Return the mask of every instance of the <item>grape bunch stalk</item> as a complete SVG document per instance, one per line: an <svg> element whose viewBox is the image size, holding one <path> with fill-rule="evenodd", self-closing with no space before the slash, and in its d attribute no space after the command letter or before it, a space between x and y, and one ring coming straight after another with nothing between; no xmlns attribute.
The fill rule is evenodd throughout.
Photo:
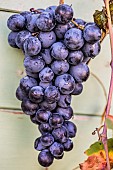
<svg viewBox="0 0 113 170"><path fill-rule="evenodd" d="M8 42L10 46L14 48L18 48L22 50L24 54L24 65L26 73L26 76L21 79L18 87L16 91L16 95L17 99L21 101L21 107L24 113L30 116L31 121L38 126L41 136L36 139L34 143L34 148L40 152L38 156L38 161L40 165L44 167L48 167L52 164L54 159L62 159L64 155L64 151L68 152L72 150L73 146L72 138L76 136L77 128L75 124L70 120L73 115L73 110L71 106L71 101L72 95L78 95L82 93L83 89L83 83L88 79L90 72L87 62L91 59L95 58L99 54L101 47L100 45L101 31L97 24L93 22L88 22L88 23L81 19L73 19L74 13L72 7L66 4L61 4L57 6L50 6L45 9L40 9L34 10L33 8L29 11L24 11L19 14L15 14L9 17L7 21L7 26L11 31L8 36ZM81 27L77 27L78 24Z"/></svg>

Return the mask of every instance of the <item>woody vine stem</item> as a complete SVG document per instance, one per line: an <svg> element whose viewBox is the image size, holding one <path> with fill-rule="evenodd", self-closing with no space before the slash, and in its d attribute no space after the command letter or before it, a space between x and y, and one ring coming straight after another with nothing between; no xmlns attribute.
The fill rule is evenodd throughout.
<svg viewBox="0 0 113 170"><path fill-rule="evenodd" d="M109 6L109 1L111 0L104 0L105 5L107 13L108 21L108 26L110 39L111 51L111 64L110 62L111 68L111 77L109 91L107 103L105 114L105 120L102 134L101 135L102 139L102 143L103 143L106 155L107 166L107 170L110 170L110 165L109 156L107 142L107 130L106 121L106 117L110 114L110 110L112 98L113 86L113 33L111 19L110 11Z"/></svg>

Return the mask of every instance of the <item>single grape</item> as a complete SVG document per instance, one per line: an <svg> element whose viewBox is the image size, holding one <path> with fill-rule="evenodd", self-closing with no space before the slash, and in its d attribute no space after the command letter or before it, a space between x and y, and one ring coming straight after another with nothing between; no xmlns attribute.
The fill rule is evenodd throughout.
<svg viewBox="0 0 113 170"><path fill-rule="evenodd" d="M83 19L75 18L77 19L73 19L77 24L83 27L86 25L86 21L83 20Z"/></svg>
<svg viewBox="0 0 113 170"><path fill-rule="evenodd" d="M17 36L18 32L15 32L11 31L8 36L8 42L10 46L14 48L18 48L16 44L15 40Z"/></svg>
<svg viewBox="0 0 113 170"><path fill-rule="evenodd" d="M81 62L81 63L75 66L71 66L70 69L70 73L78 83L82 83L82 82L87 80L89 76L90 73L89 68L87 65L87 64Z"/></svg>
<svg viewBox="0 0 113 170"><path fill-rule="evenodd" d="M32 115L30 115L30 118L31 122L37 125L38 125L42 124L36 119L36 114Z"/></svg>
<svg viewBox="0 0 113 170"><path fill-rule="evenodd" d="M71 106L70 106L66 108L58 107L56 108L56 112L63 116L64 119L67 120L71 119L73 115L73 110Z"/></svg>
<svg viewBox="0 0 113 170"><path fill-rule="evenodd" d="M72 138L76 136L77 128L75 124L73 122L69 121L66 121L65 120L64 125L68 131L69 137L70 138Z"/></svg>
<svg viewBox="0 0 113 170"><path fill-rule="evenodd" d="M41 49L40 55L43 59L48 66L52 61L52 56L50 54L50 49L49 48L47 49Z"/></svg>
<svg viewBox="0 0 113 170"><path fill-rule="evenodd" d="M57 7L58 6L50 6L46 8L46 11L50 13L54 16L55 16L55 11Z"/></svg>
<svg viewBox="0 0 113 170"><path fill-rule="evenodd" d="M30 36L32 37L27 38L24 43L23 45L25 53L30 56L33 56L38 54L41 50L41 43L37 37L36 37Z"/></svg>
<svg viewBox="0 0 113 170"><path fill-rule="evenodd" d="M15 40L16 44L19 48L23 49L23 44L26 39L31 36L31 33L29 31L25 30L21 31L17 34L17 35Z"/></svg>
<svg viewBox="0 0 113 170"><path fill-rule="evenodd" d="M54 18L52 14L48 12L42 12L38 17L36 21L37 27L42 31L46 32L47 31L51 31L55 26L55 22Z"/></svg>
<svg viewBox="0 0 113 170"><path fill-rule="evenodd" d="M25 19L22 15L18 14L13 14L15 15L12 15L8 18L7 23L8 28L13 31L19 31L23 29L24 29L25 25Z"/></svg>
<svg viewBox="0 0 113 170"><path fill-rule="evenodd" d="M44 96L45 100L49 103L53 103L59 101L60 97L60 93L56 87L54 86L49 86L45 89L44 94Z"/></svg>
<svg viewBox="0 0 113 170"><path fill-rule="evenodd" d="M47 146L42 145L41 138L42 137L38 137L35 141L34 143L34 147L37 151L41 151L47 148L45 147Z"/></svg>
<svg viewBox="0 0 113 170"><path fill-rule="evenodd" d="M82 51L78 50L77 51L73 51L69 52L68 58L67 59L69 63L69 64L73 65L77 65L78 64L83 60L84 56Z"/></svg>
<svg viewBox="0 0 113 170"><path fill-rule="evenodd" d="M55 33L58 39L63 39L65 34L69 28L69 25L67 24L57 24L54 30Z"/></svg>
<svg viewBox="0 0 113 170"><path fill-rule="evenodd" d="M37 82L36 79L33 78L28 76L23 77L20 81L20 85L21 89L25 91L27 93L28 93L30 89L34 86L37 86Z"/></svg>
<svg viewBox="0 0 113 170"><path fill-rule="evenodd" d="M75 95L80 95L82 93L83 89L83 85L80 83L75 83L75 88L73 92L70 94Z"/></svg>
<svg viewBox="0 0 113 170"><path fill-rule="evenodd" d="M50 32L40 32L38 36L39 39L43 48L49 48L52 44L56 42L56 36L54 32L52 31L48 31Z"/></svg>
<svg viewBox="0 0 113 170"><path fill-rule="evenodd" d="M39 86L40 86L44 89L45 89L49 86L52 86L52 82L44 82L40 81Z"/></svg>
<svg viewBox="0 0 113 170"><path fill-rule="evenodd" d="M29 97L31 101L35 103L39 103L43 101L44 93L44 89L40 86L35 86L31 88L29 92Z"/></svg>
<svg viewBox="0 0 113 170"><path fill-rule="evenodd" d="M72 7L66 4L61 4L63 5L60 5L56 8L55 13L55 18L59 24L60 23L65 24L69 22L69 20L70 22L73 17L73 9L71 8Z"/></svg>
<svg viewBox="0 0 113 170"><path fill-rule="evenodd" d="M40 71L39 76L40 80L43 82L51 82L53 80L54 76L54 74L51 68L47 67L44 68L44 69Z"/></svg>
<svg viewBox="0 0 113 170"><path fill-rule="evenodd" d="M56 158L61 157L63 154L64 148L62 144L57 142L54 142L50 147L49 149L52 155Z"/></svg>
<svg viewBox="0 0 113 170"><path fill-rule="evenodd" d="M26 115L34 115L39 108L38 104L36 104L32 102L28 99L24 99L21 104L21 107L23 111Z"/></svg>
<svg viewBox="0 0 113 170"><path fill-rule="evenodd" d="M63 59L67 58L68 54L68 50L65 45L61 42L58 42L54 43L51 47L51 57L52 55L55 59L60 60L65 60Z"/></svg>
<svg viewBox="0 0 113 170"><path fill-rule="evenodd" d="M83 53L84 53L85 57L95 58L100 52L101 48L100 42L97 42L93 44L89 43L85 43L82 49Z"/></svg>
<svg viewBox="0 0 113 170"><path fill-rule="evenodd" d="M39 55L37 55L33 57L27 56L24 60L24 66L27 71L33 73L37 73L41 71L44 67L45 66L45 62L41 56Z"/></svg>
<svg viewBox="0 0 113 170"><path fill-rule="evenodd" d="M28 97L28 96L24 90L19 86L18 86L16 90L16 98L21 101L22 101Z"/></svg>
<svg viewBox="0 0 113 170"><path fill-rule="evenodd" d="M22 15L25 19L25 24L26 22L27 16L32 13L29 11L24 11L19 14Z"/></svg>
<svg viewBox="0 0 113 170"><path fill-rule="evenodd" d="M41 133L42 134L51 133L53 128L51 127L49 123L41 123L38 128Z"/></svg>
<svg viewBox="0 0 113 170"><path fill-rule="evenodd" d="M58 106L63 107L61 108L66 108L70 106L71 102L71 95L60 95L60 100L58 102Z"/></svg>
<svg viewBox="0 0 113 170"><path fill-rule="evenodd" d="M49 103L45 100L43 101L39 104L40 108L51 111L55 109L57 105L56 102L53 103Z"/></svg>
<svg viewBox="0 0 113 170"><path fill-rule="evenodd" d="M69 64L68 64L67 60L55 60L51 65L51 67L53 71L56 75L60 75L65 73L68 72L69 68Z"/></svg>
<svg viewBox="0 0 113 170"><path fill-rule="evenodd" d="M41 166L45 167L49 167L53 162L54 158L50 152L48 151L50 150L44 149L46 150L42 150L39 154L38 157L38 161Z"/></svg>
<svg viewBox="0 0 113 170"><path fill-rule="evenodd" d="M27 30L28 30L33 33L36 32L40 31L39 30L36 24L36 21L39 15L40 14L33 14L31 13L27 15L26 18L26 26Z"/></svg>
<svg viewBox="0 0 113 170"><path fill-rule="evenodd" d="M36 113L36 120L41 123L47 123L51 115L51 112L46 110L47 109L39 109Z"/></svg>
<svg viewBox="0 0 113 170"><path fill-rule="evenodd" d="M47 134L43 134L40 139L41 142L43 146L47 147L53 144L54 140L54 137L49 133L45 133Z"/></svg>
<svg viewBox="0 0 113 170"><path fill-rule="evenodd" d="M67 48L69 48L71 50L78 50L82 48L84 44L84 42L83 35L81 34L83 34L81 30L77 28L72 28L70 29L66 32L66 33L64 37L64 42Z"/></svg>
<svg viewBox="0 0 113 170"><path fill-rule="evenodd" d="M55 140L56 141L61 143L65 143L67 140L69 135L67 130L64 126L60 126L62 127L57 128L52 131L52 134Z"/></svg>
<svg viewBox="0 0 113 170"><path fill-rule="evenodd" d="M73 77L69 74L62 74L64 75L57 76L55 80L55 86L57 86L62 94L68 94L72 93L73 89L74 91L75 86L75 82Z"/></svg>
<svg viewBox="0 0 113 170"><path fill-rule="evenodd" d="M63 124L64 120L62 116L60 114L56 113L52 113L52 115L49 120L49 123L51 127L56 128L61 127Z"/></svg>
<svg viewBox="0 0 113 170"><path fill-rule="evenodd" d="M85 40L89 43L93 43L92 44L100 40L101 36L101 32L100 28L96 25L86 25L83 31L83 36Z"/></svg>
<svg viewBox="0 0 113 170"><path fill-rule="evenodd" d="M64 151L71 151L73 148L73 143L71 139L67 139L67 141L63 144L64 148Z"/></svg>
<svg viewBox="0 0 113 170"><path fill-rule="evenodd" d="M36 79L38 78L38 74L36 73L31 72L25 69L26 75Z"/></svg>

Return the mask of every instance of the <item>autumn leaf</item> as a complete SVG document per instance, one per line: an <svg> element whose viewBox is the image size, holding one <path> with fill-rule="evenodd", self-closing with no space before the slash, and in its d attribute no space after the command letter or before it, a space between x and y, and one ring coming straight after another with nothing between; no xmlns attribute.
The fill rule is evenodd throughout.
<svg viewBox="0 0 113 170"><path fill-rule="evenodd" d="M96 142L90 146L90 148L85 151L85 153L88 157L87 160L80 164L80 169L83 170L107 170L106 167L107 166L105 153L104 148L104 147L101 141L97 142ZM109 138L111 139L108 139L108 149L109 153L110 165L112 169L113 167L113 138Z"/></svg>

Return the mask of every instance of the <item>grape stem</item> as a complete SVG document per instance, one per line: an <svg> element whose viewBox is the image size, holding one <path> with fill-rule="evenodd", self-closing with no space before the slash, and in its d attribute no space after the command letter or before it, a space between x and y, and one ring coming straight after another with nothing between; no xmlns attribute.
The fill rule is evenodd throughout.
<svg viewBox="0 0 113 170"><path fill-rule="evenodd" d="M102 134L101 135L101 139L104 146L105 151L106 155L107 166L107 170L110 170L110 165L109 156L107 142L107 130L106 119L109 114L110 114L110 110L112 98L113 88L113 33L111 19L110 11L109 6L109 1L111 0L104 0L105 5L107 13L108 18L108 22L109 34L110 38L111 52L111 65L110 63L111 67L111 77L109 91L108 97L107 104L105 112L105 120Z"/></svg>
<svg viewBox="0 0 113 170"><path fill-rule="evenodd" d="M47 166L45 169L45 170L49 170Z"/></svg>
<svg viewBox="0 0 113 170"><path fill-rule="evenodd" d="M64 0L60 0L59 2L60 6L62 4L64 4Z"/></svg>

